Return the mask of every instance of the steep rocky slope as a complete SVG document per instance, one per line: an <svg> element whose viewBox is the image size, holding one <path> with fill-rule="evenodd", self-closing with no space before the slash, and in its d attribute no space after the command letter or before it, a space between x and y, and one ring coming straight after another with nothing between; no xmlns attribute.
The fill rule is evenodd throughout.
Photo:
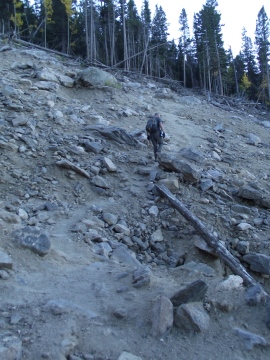
<svg viewBox="0 0 270 360"><path fill-rule="evenodd" d="M38 50L2 44L0 50L0 124L1 130L0 209L0 287L0 359L100 359L122 360L191 359L270 359L269 311L266 303L248 291L238 276L232 276L232 271L223 265L217 257L209 254L200 235L156 190L155 184L165 184L171 191L226 247L247 269L258 283L269 293L270 258L269 249L270 209L269 184L269 114L258 107L225 100L208 102L203 94L182 89L174 92L164 85L137 75L117 72L113 74L120 86L88 86L79 79L82 69L78 63ZM157 164L153 160L153 153L144 131L147 116L157 111L161 113L166 133L164 150Z"/></svg>

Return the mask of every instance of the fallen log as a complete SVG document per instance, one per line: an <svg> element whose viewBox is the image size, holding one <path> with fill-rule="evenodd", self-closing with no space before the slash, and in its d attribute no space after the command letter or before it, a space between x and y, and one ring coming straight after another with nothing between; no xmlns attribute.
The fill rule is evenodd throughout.
<svg viewBox="0 0 270 360"><path fill-rule="evenodd" d="M228 266L235 275L239 275L243 280L244 284L248 286L258 286L258 283L253 278L246 270L237 258L235 258L217 238L207 230L206 226L184 205L163 185L155 185L159 193L169 200L170 204L192 225L203 238L207 243L213 250L217 257L227 266ZM263 290L263 294L267 299L270 296Z"/></svg>
<svg viewBox="0 0 270 360"><path fill-rule="evenodd" d="M73 170L75 172L89 179L90 178L90 174L86 171L75 165L69 161L67 160L60 160L56 162L56 164L59 168L60 167Z"/></svg>

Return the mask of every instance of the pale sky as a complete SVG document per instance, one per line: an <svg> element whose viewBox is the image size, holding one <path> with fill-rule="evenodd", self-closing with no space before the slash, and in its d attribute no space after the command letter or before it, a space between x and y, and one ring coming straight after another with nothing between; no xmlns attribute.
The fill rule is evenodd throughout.
<svg viewBox="0 0 270 360"><path fill-rule="evenodd" d="M221 24L225 24L222 28L224 47L227 50L231 46L234 58L238 54L241 48L242 40L241 41L243 27L245 27L247 31L247 36L251 38L254 45L256 22L259 11L264 6L267 15L270 20L270 0L217 0L218 4L217 11L221 12ZM149 3L153 18L156 4L162 7L166 15L167 20L170 25L169 30L170 35L169 39L175 38L176 39L180 36L179 27L179 17L183 7L186 11L189 22L189 28L192 35L193 30L192 26L194 13L198 13L206 2L206 0L149 0ZM135 1L139 14L141 13L141 6L144 0L135 0Z"/></svg>

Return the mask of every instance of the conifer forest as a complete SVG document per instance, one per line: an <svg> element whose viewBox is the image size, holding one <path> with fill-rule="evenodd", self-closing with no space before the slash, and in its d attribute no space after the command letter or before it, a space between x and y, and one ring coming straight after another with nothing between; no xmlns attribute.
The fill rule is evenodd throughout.
<svg viewBox="0 0 270 360"><path fill-rule="evenodd" d="M179 15L179 36L177 40L169 40L168 23L165 13L161 6L156 5L154 14L150 9L148 0L144 0L142 8L138 9L134 0L0 0L0 36L10 41L18 39L86 61L88 65L137 73L156 78L161 78L180 82L184 87L204 89L209 94L242 98L268 106L270 102L269 49L269 20L263 5L257 16L254 44L247 34L246 28L242 29L241 49L238 55L234 57L230 48L225 50L222 32L221 15L217 10L218 0L206 0L202 8L193 18L193 34L189 28L187 14L184 7Z"/></svg>

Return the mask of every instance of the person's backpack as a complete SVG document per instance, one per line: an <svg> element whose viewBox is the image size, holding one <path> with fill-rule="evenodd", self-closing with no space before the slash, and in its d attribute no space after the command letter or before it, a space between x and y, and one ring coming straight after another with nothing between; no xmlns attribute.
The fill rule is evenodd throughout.
<svg viewBox="0 0 270 360"><path fill-rule="evenodd" d="M148 119L146 126L146 131L150 133L153 133L157 131L158 129L158 123L157 118L153 117L152 117Z"/></svg>

